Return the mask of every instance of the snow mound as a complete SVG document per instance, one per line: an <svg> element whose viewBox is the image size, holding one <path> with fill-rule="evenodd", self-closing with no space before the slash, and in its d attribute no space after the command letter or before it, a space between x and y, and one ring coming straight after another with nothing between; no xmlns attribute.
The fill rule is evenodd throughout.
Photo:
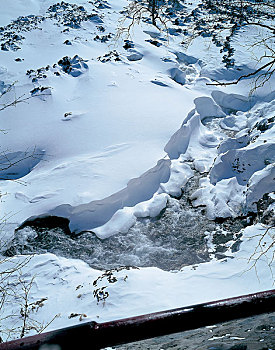
<svg viewBox="0 0 275 350"><path fill-rule="evenodd" d="M197 115L194 110L193 115L190 119L186 118L186 120L182 125L180 129L173 135L167 144L164 149L167 153L170 159L175 159L179 158L180 155L185 153L187 150L192 135L194 135L199 132L202 125L200 122L200 119L198 115Z"/></svg>
<svg viewBox="0 0 275 350"><path fill-rule="evenodd" d="M153 218L159 215L159 213L167 206L168 195L164 193L160 194L156 193L150 200L138 203L135 207L125 207L117 211L107 223L93 230L93 231L99 238L104 239L114 235L118 233L126 233L136 222L136 218L149 217Z"/></svg>
<svg viewBox="0 0 275 350"><path fill-rule="evenodd" d="M229 150L224 154L218 156L210 172L210 182L215 185L218 182L223 179L227 179L235 176L237 180L240 185L245 185L249 180L254 173L265 168L265 166L271 163L275 162L275 144L263 144L252 148L244 149L237 149Z"/></svg>
<svg viewBox="0 0 275 350"><path fill-rule="evenodd" d="M244 115L237 112L236 115L232 115L228 116L222 120L221 119L220 126L224 129L234 131L239 131L247 127L247 117Z"/></svg>
<svg viewBox="0 0 275 350"><path fill-rule="evenodd" d="M82 231L94 231L95 228L103 225L112 218L115 213L121 208L134 206L138 203L148 200L156 193L159 188L160 184L168 181L170 176L170 160L160 160L156 166L148 171L138 178L129 181L126 188L102 200L95 201L77 206L68 205L68 204L61 205L49 211L50 215L65 217L70 220L70 228L72 232L78 233ZM117 229L113 231L117 233ZM120 214L117 215L120 219Z"/></svg>
<svg viewBox="0 0 275 350"><path fill-rule="evenodd" d="M233 112L240 111L247 111L253 107L254 103L247 97L242 95L236 94L228 94L221 91L213 91L211 95L212 95L212 97L216 103L218 105L222 108L225 113L229 114Z"/></svg>
<svg viewBox="0 0 275 350"><path fill-rule="evenodd" d="M196 170L202 172L210 171L209 170L217 154L217 149L216 149L220 142L220 138L216 136L205 127L201 122L200 116L193 109L189 114L178 131L173 135L165 147L165 150L171 159L178 159L182 155L184 160L194 161L193 163ZM200 156L198 159L198 153Z"/></svg>
<svg viewBox="0 0 275 350"><path fill-rule="evenodd" d="M62 59L58 61L58 65L61 66L63 72L64 72L74 77L77 77L84 73L88 68L88 66L82 58L77 55L76 55L72 58L71 58L67 56L63 57Z"/></svg>
<svg viewBox="0 0 275 350"><path fill-rule="evenodd" d="M186 73L178 68L171 68L168 72L172 80L179 84L184 85L186 81Z"/></svg>
<svg viewBox="0 0 275 350"><path fill-rule="evenodd" d="M198 59L192 56L186 54L182 52L177 51L173 53L176 55L176 56L179 63L182 63L186 65L190 65L194 64L198 62Z"/></svg>
<svg viewBox="0 0 275 350"><path fill-rule="evenodd" d="M165 192L174 197L178 197L181 195L182 191L181 191L187 182L194 174L193 170L189 167L191 166L187 164L179 157L180 158L176 160L172 160L171 169L171 174L168 182L164 184L161 184L161 189Z"/></svg>
<svg viewBox="0 0 275 350"><path fill-rule="evenodd" d="M209 174L205 179L201 180L201 186L192 196L194 206L206 206L206 213L209 218L214 219L217 217L225 217L245 215L250 211L257 211L257 203L264 195L274 191L274 167L275 159L274 130L274 101L269 103L258 103L249 112L239 112L235 115L230 129L234 129L238 124L237 132L234 137L229 137L222 141L218 148L218 154L210 170ZM231 116L221 119L224 124Z"/></svg>
<svg viewBox="0 0 275 350"><path fill-rule="evenodd" d="M127 51L131 54L127 55L127 59L130 61L138 61L142 59L143 58L143 54L135 50L131 49L130 49Z"/></svg>
<svg viewBox="0 0 275 350"><path fill-rule="evenodd" d="M206 214L209 219L213 220L217 217L225 218L238 216L242 211L242 203L244 199L244 187L238 184L236 178L224 179L219 182L215 186L210 183L208 178L204 178L200 180L200 188L193 193L190 197L192 203L195 207L202 206L206 206Z"/></svg>
<svg viewBox="0 0 275 350"><path fill-rule="evenodd" d="M248 188L246 196L246 211L254 211L257 209L256 202L264 196L262 195L275 191L275 164L271 164L264 168L254 173L250 179L248 184Z"/></svg>
<svg viewBox="0 0 275 350"><path fill-rule="evenodd" d="M229 138L225 140L219 145L218 152L219 154L224 153L225 153L230 150L243 148L244 147L248 145L249 141L249 136L246 134L239 137L233 138Z"/></svg>
<svg viewBox="0 0 275 350"><path fill-rule="evenodd" d="M201 121L202 120L207 117L217 117L217 118L221 117L225 117L225 114L219 106L209 97L199 97L194 100L194 102L198 113L201 117Z"/></svg>

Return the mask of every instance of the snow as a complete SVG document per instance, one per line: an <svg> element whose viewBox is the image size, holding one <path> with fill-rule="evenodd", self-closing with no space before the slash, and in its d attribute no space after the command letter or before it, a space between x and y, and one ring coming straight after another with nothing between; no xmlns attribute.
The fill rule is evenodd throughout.
<svg viewBox="0 0 275 350"><path fill-rule="evenodd" d="M207 97L199 97L194 100L194 102L198 113L201 117L201 121L202 120L206 117L225 117L225 113L222 110L211 98Z"/></svg>
<svg viewBox="0 0 275 350"><path fill-rule="evenodd" d="M137 202L131 199L129 204L124 197L117 199L121 204L110 207L108 197L117 194L116 198L127 191L127 183L134 178L139 178L150 169L154 169L158 161L165 155L163 150L172 133L177 129L190 108L195 93L175 84L172 89L165 89L149 82L155 75L155 64L165 73L169 64L162 62L159 55L166 54L166 49L158 48L158 55L144 47L142 65L135 61L132 67L122 57L122 61L117 63L103 63L95 59L106 50L105 46L94 41L85 45L75 42L73 46L61 45L62 41L57 37L59 44L54 50L45 45L55 34L55 27L46 19L41 25L43 31L33 31L26 34L25 44L20 51L20 55L26 57L20 66L7 57L15 53L8 52L2 63L8 71L17 72L12 78L22 80L24 85L15 89L17 94L27 94L32 85L27 77L22 76L22 70L36 68L59 62L61 58L67 56L72 68L66 72L62 62L46 71L47 78L34 83L35 87L38 83L51 87L52 96L48 96L45 102L36 97L25 104L19 104L13 109L6 109L2 121L2 127L10 131L1 137L2 149L9 148L19 152L35 147L44 151L44 159L24 179L25 184L30 184L23 190L19 184L5 182L2 190L12 194L2 204L4 213L17 212L13 219L19 224L30 217L47 214L56 215L66 215L70 220L71 230L76 232L95 228L97 224L93 218L77 219L73 212L79 213L79 205L83 205L91 213L100 205L95 217L103 217L97 225L103 225L122 205L131 205ZM143 201L150 198L160 185L158 181L149 195L145 193L149 184L139 190L139 200ZM14 200L15 194L22 191L27 201ZM101 207L105 203L109 204L104 211L109 214L102 215ZM38 196L43 199L33 205L32 200ZM76 69L80 56L84 59ZM17 128L10 128L11 121ZM89 23L89 31L95 26ZM158 100L161 88L162 99ZM191 98L182 100L183 95ZM44 197L49 192L53 195ZM61 75L55 76L56 71ZM45 36L42 41L40 35Z"/></svg>
<svg viewBox="0 0 275 350"><path fill-rule="evenodd" d="M244 229L240 251L234 253L227 251L227 258L220 260L214 259L207 263L191 266L186 266L176 273L164 271L154 267L146 268L122 268L104 273L91 268L80 260L65 259L48 253L31 257L30 262L22 268L21 278L28 282L35 276L29 297L31 303L45 298L43 305L29 312L33 319L45 324L53 320L46 330L50 330L90 321L104 322L111 320L196 304L219 299L252 293L272 288L271 272L268 265L271 261L272 251L262 256L259 244L260 237L266 232L266 227L258 225ZM17 314L21 307L18 301L7 305L2 316L15 315L7 321L10 326L20 325L21 319ZM29 257L24 256L18 256L7 261L4 268L9 268ZM274 229L266 233L262 242L263 246L270 244L274 238ZM95 296L100 288L109 293L104 300ZM21 285L15 286L17 295L22 295ZM248 258L255 249L255 254L249 262ZM73 318L71 314L79 314ZM274 260L270 267L274 267ZM255 275L258 270L258 279ZM29 334L34 334L33 329Z"/></svg>
<svg viewBox="0 0 275 350"><path fill-rule="evenodd" d="M83 0L69 0L68 9L60 11L54 6L47 10L55 1L33 0L29 1L15 0L1 10L0 25L5 26L12 22L21 37L6 50L1 50L0 75L0 93L11 90L1 96L0 156L1 216L5 223L2 238L13 238L14 230L27 220L48 216L60 216L68 219L71 232L78 234L85 231L104 239L126 232L141 218L155 218L165 209L170 196L179 198L188 180L195 176L200 177L199 186L190 198L194 207L204 207L209 219L235 217L257 210L257 203L266 193L274 201L274 136L274 117L275 103L274 78L250 95L254 79L244 79L239 84L226 87L208 85L212 80L231 81L254 70L257 65L251 61L251 53L241 44L249 39L249 32L244 31L242 40L234 42L236 53L236 68L225 69L220 59L222 53L206 38L197 38L186 48L181 44L184 37L172 25L167 35L146 22L135 26L128 41L122 37L115 38L116 27L126 0L112 0L100 7ZM183 268L179 271L163 271L155 267L122 269L111 273L117 278L114 284L100 271L94 270L80 260L67 259L50 254L34 255L22 269L22 278L29 282L35 276L30 297L33 302L47 297L43 305L32 316L40 322L48 322L54 318L47 330L63 327L88 320L105 321L249 293L272 288L274 263L271 250L261 256L262 243L269 245L274 239L275 231L258 223L243 230L241 249L234 253L228 249L226 258ZM11 302L0 317L15 315L7 320L7 328L20 324L19 304ZM25 260L27 256L16 256L1 264L1 271ZM106 287L109 294L106 300L101 300L95 289ZM80 22L66 22L71 10ZM23 99L14 106L1 109L16 98ZM15 289L21 294L20 286L13 275ZM20 31L19 24L30 28ZM268 210L274 210L274 204L270 204ZM250 34L259 32L254 27ZM68 317L76 312L79 317ZM31 15L46 17L22 17ZM122 48L128 42L129 49ZM211 232L208 244L211 248ZM25 235L34 233L26 230Z"/></svg>
<svg viewBox="0 0 275 350"><path fill-rule="evenodd" d="M236 94L227 94L221 91L212 91L212 96L215 102L225 111L229 114L229 113L239 111L247 111L252 108L252 103L248 97L242 95Z"/></svg>
<svg viewBox="0 0 275 350"><path fill-rule="evenodd" d="M243 213L243 209L242 204L244 201L244 194L245 190L244 186L240 185L235 177L228 179L223 179L218 182L215 186L211 184L209 178L205 178L201 179L200 184L200 188L193 193L190 198L194 206L206 206L206 214L209 219L214 219L217 217L225 218L230 217L235 217L239 214Z"/></svg>
<svg viewBox="0 0 275 350"><path fill-rule="evenodd" d="M251 177L249 181L247 193L246 198L246 202L247 210L254 210L255 212L256 206L256 202L263 197L263 195L272 191L273 193L275 190L275 184L274 180L275 176L275 168L273 164L271 164L267 166L262 170L256 171Z"/></svg>

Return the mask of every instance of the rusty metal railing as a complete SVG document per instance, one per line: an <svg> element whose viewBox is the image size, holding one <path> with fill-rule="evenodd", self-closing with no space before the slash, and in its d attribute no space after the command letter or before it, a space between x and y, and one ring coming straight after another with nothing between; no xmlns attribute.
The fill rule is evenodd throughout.
<svg viewBox="0 0 275 350"><path fill-rule="evenodd" d="M180 308L134 317L113 321L103 323L91 322L24 338L0 344L0 350L38 350L42 345L49 344L56 344L60 346L61 350L94 350L101 349L108 346L112 346L126 343L189 330L212 325L236 319L246 318L252 316L275 311L275 289L267 291L216 301Z"/></svg>

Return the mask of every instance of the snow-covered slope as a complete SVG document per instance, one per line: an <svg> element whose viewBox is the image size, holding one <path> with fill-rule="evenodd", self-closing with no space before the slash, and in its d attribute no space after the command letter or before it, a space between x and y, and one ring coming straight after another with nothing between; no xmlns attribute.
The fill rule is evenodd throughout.
<svg viewBox="0 0 275 350"><path fill-rule="evenodd" d="M159 31L149 23L142 23L131 30L131 37L116 36L118 23L123 16L121 9L129 3L125 0L95 1L74 0L58 3L52 0L15 1L1 9L0 18L0 139L0 167L1 215L12 238L14 230L28 220L43 216L58 216L68 219L71 232L78 233L88 231L102 239L126 232L141 218L158 216L166 206L170 196L179 197L188 179L200 173L200 187L191 195L193 206L205 208L209 219L245 216L257 209L257 202L265 196L266 205L265 212L271 219L274 212L274 130L275 93L273 76L266 85L250 95L253 79L245 79L238 84L225 87L206 85L212 80L233 81L240 70L245 74L256 68L249 50L244 49L242 42L246 42L252 34L243 30L234 43L236 52L236 68L226 69L221 62L219 49L206 38L198 37L187 49L184 45L184 34L179 34L177 26L169 23L168 33ZM236 253L229 252L230 258L185 268L178 272L167 272L154 268L112 271L118 281L110 286L106 275L93 284L101 272L92 269L80 261L68 260L48 254L34 256L23 270L22 279L31 280L32 273L36 275L30 298L34 302L47 298L44 307L37 307L37 320L48 322L51 317L60 313L50 327L57 328L86 319L106 320L272 288L272 250L261 256L262 242L259 237L265 233L266 245L274 240L274 231L262 224L245 229L240 251ZM9 326L20 323L16 305L10 304L3 317L13 314ZM255 279L255 268L249 269L257 256L261 258L256 264L259 280ZM25 258L18 256L8 261L2 269ZM108 299L104 300L105 281L108 287ZM247 266L247 259L256 251L251 263ZM200 2L195 0L190 10Z"/></svg>
<svg viewBox="0 0 275 350"><path fill-rule="evenodd" d="M8 103L18 96L28 99L2 111L0 127L8 132L1 134L1 152L9 165L1 178L19 181L1 181L2 193L9 193L1 203L3 216L8 216L13 213L12 220L18 225L30 218L41 215L54 215L69 218L71 231L76 232L95 229L107 223L117 211L150 199L159 188L161 183L166 183L170 176L170 159L177 159L180 154L186 154L186 158L195 159L195 168L200 171L208 171L217 154L216 149L223 137L210 134L200 123L205 117L224 117L223 126L227 123L229 130L232 117L225 117L228 111L248 111L256 101L244 96L218 91L215 87L211 97L208 87L201 98L201 67L205 65L198 52L191 47L192 57L180 51L178 36L167 38L149 25L150 31L136 27L128 49L122 47L124 38L113 39L118 21L122 16L119 11L127 2L104 4L82 1L57 4L36 1L34 6L19 4L36 15L20 18L3 27L1 62L2 91L16 81L11 91L3 96L1 103ZM211 184L230 177L227 158L236 159L238 151L220 155L211 173ZM274 153L273 146L268 143L255 151ZM264 167L264 158L262 164L250 169L249 176ZM158 46L152 44L151 38L158 39ZM189 113L195 104L197 114ZM3 25L9 18L9 13L2 20Z"/></svg>
<svg viewBox="0 0 275 350"><path fill-rule="evenodd" d="M114 41L108 38L108 33L115 33L117 20L121 16L116 10L118 4L111 9L97 9L85 1L87 9L97 15L80 23L82 28L73 28L60 24L76 9L64 4L66 10L57 8L46 12L38 27L23 34L25 38L16 43L21 50L1 52L1 79L6 84L17 81L15 88L16 94L35 97L2 112L1 127L9 132L1 135L2 152L10 158L14 152L22 152L32 156L28 163L22 162L19 170L12 168L7 171L19 173L13 179L21 179L26 186L22 187L20 183L8 182L2 184L3 191L10 194L2 204L4 213L15 213L13 218L18 224L35 215L60 215L70 218L72 231L90 230L105 223L119 209L151 198L162 182L167 182L169 175L169 160L157 162L165 156L164 148L170 137L179 127L192 105L197 93L178 84L169 77L168 71L177 65L176 56L169 53L168 47L155 47L145 41L149 36L139 29L136 51L140 52L142 59L133 62L133 55L119 45L122 40ZM59 61L67 56L73 59L72 68L66 69L66 61ZM117 45L121 49L117 60L113 50ZM13 98L13 91L6 96L7 101ZM166 56L173 57L168 63L163 60ZM107 43L97 39L106 37ZM158 85L158 80L168 86ZM22 58L21 62L14 61L18 57ZM72 45L65 45L66 40Z"/></svg>

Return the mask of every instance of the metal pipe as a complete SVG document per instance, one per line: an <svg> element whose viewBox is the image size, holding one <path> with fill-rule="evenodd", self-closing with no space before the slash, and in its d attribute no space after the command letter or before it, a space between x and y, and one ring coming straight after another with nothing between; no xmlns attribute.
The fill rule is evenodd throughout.
<svg viewBox="0 0 275 350"><path fill-rule="evenodd" d="M108 346L112 346L174 333L216 324L236 319L244 318L256 315L275 311L275 289L267 291L200 304L160 312L103 323L91 322L24 338L0 344L0 350L38 350L42 344L55 344L59 345L61 350L78 350L87 349L92 350L101 349Z"/></svg>

